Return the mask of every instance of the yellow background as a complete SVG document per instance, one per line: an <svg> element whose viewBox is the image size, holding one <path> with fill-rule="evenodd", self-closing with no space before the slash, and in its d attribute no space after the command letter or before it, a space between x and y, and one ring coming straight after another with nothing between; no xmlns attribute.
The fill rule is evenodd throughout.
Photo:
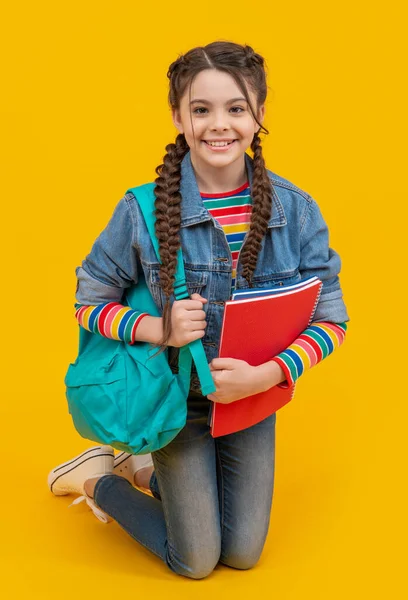
<svg viewBox="0 0 408 600"><path fill-rule="evenodd" d="M268 596L276 598L405 598L403 570L406 558L406 390L403 354L406 347L406 301L397 295L406 278L406 98L404 86L406 73L405 23L397 2L234 2L83 2L18 2L2 10L1 43L3 91L0 98L2 142L2 261L3 337L1 423L3 444L1 486L1 587L12 598L71 598L80 593L93 598L134 597L231 597ZM310 193L317 201L330 228L330 243L342 257L341 285L351 320L344 345L299 380L294 401L278 414L276 478L270 533L258 567L245 573L219 566L209 578L197 583L172 574L166 566L130 538L116 523L105 526L95 519L84 504L67 509L73 497L53 497L45 484L50 469L92 445L78 436L68 415L63 379L69 362L76 357L78 331L74 315L75 271L127 188L155 179L154 170L176 133L167 103L167 67L180 53L218 39L250 44L267 59L269 92L265 125L270 131L263 144L268 167Z"/></svg>

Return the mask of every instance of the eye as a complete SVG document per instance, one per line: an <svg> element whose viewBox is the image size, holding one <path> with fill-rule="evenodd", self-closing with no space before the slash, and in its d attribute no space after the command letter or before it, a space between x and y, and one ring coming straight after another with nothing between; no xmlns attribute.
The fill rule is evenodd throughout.
<svg viewBox="0 0 408 600"><path fill-rule="evenodd" d="M204 107L199 107L195 109L194 108L193 113L198 114L204 114L201 112L196 112L199 111L204 110L204 111L208 110ZM238 109L240 112L235 112L235 114L240 114L241 111L243 112L246 110L243 108L238 106L234 106L229 110Z"/></svg>

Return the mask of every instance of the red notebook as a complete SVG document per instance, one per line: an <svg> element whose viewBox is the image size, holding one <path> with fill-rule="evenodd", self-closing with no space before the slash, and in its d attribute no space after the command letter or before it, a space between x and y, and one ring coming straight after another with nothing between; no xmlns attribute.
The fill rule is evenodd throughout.
<svg viewBox="0 0 408 600"><path fill-rule="evenodd" d="M287 348L311 323L320 297L322 282L318 277L311 277L304 282L284 288L269 290L246 290L245 299L226 301L220 340L219 357L228 357L244 360L253 366L257 366L269 360ZM289 402L294 394L296 382L286 389L275 386L264 392L227 404L213 402L210 420L212 437L217 437L245 429L261 421ZM238 292L235 297L240 297Z"/></svg>

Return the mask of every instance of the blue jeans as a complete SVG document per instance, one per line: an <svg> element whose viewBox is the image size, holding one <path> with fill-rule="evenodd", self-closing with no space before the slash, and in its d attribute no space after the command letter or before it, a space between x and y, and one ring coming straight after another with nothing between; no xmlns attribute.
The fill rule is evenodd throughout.
<svg viewBox="0 0 408 600"><path fill-rule="evenodd" d="M136 540L163 560L174 573L195 579L204 578L212 572L218 562L239 569L248 569L256 564L261 554L268 531L273 493L276 413L248 429L227 436L212 438L207 422L210 402L205 396L191 391L187 401L188 405L187 423L170 444L152 455L155 469L150 482L152 497L136 489L124 478L114 474L102 476L97 482L94 491L94 502Z"/></svg>

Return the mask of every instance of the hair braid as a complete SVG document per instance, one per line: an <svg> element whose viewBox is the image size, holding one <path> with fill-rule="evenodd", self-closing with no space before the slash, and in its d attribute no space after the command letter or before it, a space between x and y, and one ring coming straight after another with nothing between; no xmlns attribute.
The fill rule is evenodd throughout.
<svg viewBox="0 0 408 600"><path fill-rule="evenodd" d="M166 297L166 301L163 311L163 338L160 343L160 352L165 349L171 333L171 314L170 297L173 292L173 288L177 262L177 252L180 246L180 238L179 233L181 218L181 195L179 190L181 177L181 162L189 148L184 135L180 133L176 138L175 143L168 144L165 149L167 153L163 159L163 163L154 169L159 176L155 179L156 186L154 192L156 197L155 204L155 231L159 244L159 251L161 262L159 273L160 284Z"/></svg>
<svg viewBox="0 0 408 600"><path fill-rule="evenodd" d="M253 207L250 228L242 253L243 274L252 288L252 276L255 269L262 239L266 232L272 204L272 186L265 167L259 135L259 131L269 132L257 118L258 108L265 103L267 92L265 62L262 56L254 51L252 47L225 41L216 41L206 45L193 48L173 61L169 67L167 74L169 81L168 101L172 110L180 110L181 101L187 91L191 92L192 83L197 74L207 69L215 69L228 74L234 79L246 100L254 118L260 127L250 146L254 153L254 168L252 189ZM163 338L160 343L159 353L165 349L171 334L171 311L170 298L174 290L174 283L177 261L177 252L180 246L181 198L180 190L181 172L181 163L189 148L185 136L179 133L174 143L167 145L162 165L156 168L157 177L154 192L156 197L155 206L156 225L155 231L159 244L159 251L161 263L159 272L160 286L166 298L163 314ZM256 96L256 106L252 106L252 101L248 92L250 88ZM190 114L192 130L194 134L193 121Z"/></svg>
<svg viewBox="0 0 408 600"><path fill-rule="evenodd" d="M250 229L244 247L241 252L242 264L242 275L247 280L249 287L252 287L252 277L255 270L259 252L261 247L262 240L267 230L267 226L271 215L272 201L272 185L266 170L264 158L262 152L261 140L257 132L252 142L251 147L254 153L254 164L252 188L251 190L253 205L251 217Z"/></svg>

